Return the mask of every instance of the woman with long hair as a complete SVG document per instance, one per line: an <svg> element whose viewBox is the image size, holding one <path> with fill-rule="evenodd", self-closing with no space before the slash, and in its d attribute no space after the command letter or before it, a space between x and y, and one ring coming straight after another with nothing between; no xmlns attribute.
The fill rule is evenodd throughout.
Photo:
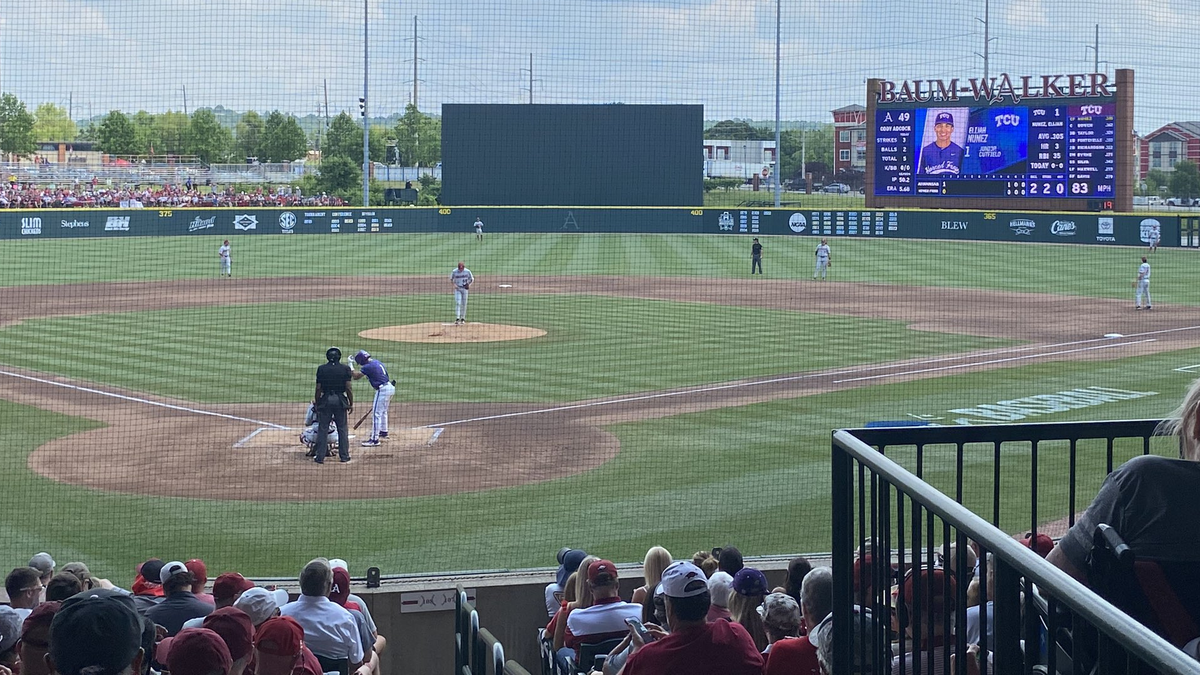
<svg viewBox="0 0 1200 675"><path fill-rule="evenodd" d="M634 591L631 600L632 604L642 604L643 623L654 621L654 608L653 601L654 591L661 580L663 570L673 562L671 554L664 548L660 546L654 546L649 549L644 557L643 570L645 584Z"/></svg>
<svg viewBox="0 0 1200 675"><path fill-rule="evenodd" d="M731 619L744 627L753 639L760 652L767 648L768 641L763 622L758 610L768 592L767 580L762 572L754 568L744 567L733 578L733 593L729 599L729 608Z"/></svg>

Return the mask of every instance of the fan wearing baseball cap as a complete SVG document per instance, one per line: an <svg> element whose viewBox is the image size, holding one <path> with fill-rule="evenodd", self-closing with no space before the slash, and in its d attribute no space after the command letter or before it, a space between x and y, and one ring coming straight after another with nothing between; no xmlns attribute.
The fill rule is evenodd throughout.
<svg viewBox="0 0 1200 675"><path fill-rule="evenodd" d="M254 657L256 675L322 675L322 669L318 660L304 643L304 629L291 617L274 617L266 621L258 628L254 643L255 648Z"/></svg>
<svg viewBox="0 0 1200 675"><path fill-rule="evenodd" d="M591 606L573 611L567 617L567 632L565 638L565 646L576 650L576 658L579 654L579 645L583 643L596 643L611 639L624 637L629 631L625 619L641 620L642 606L623 601L619 596L618 573L615 564L608 560L591 561L586 571L588 585L593 595L593 602ZM586 667L591 664L579 664Z"/></svg>
<svg viewBox="0 0 1200 675"><path fill-rule="evenodd" d="M182 562L173 561L163 565L160 574L160 579L165 597L163 601L145 611L145 616L166 629L169 637L179 633L186 621L193 618L206 616L214 610L214 606L198 599L191 591L194 576Z"/></svg>
<svg viewBox="0 0 1200 675"><path fill-rule="evenodd" d="M687 560L674 563L664 571L661 584L664 593L669 635L660 627L651 624L646 627L657 639L646 644L634 633L630 633L633 651L622 670L622 675L656 675L662 673L679 673L735 675L760 675L765 661L743 626L723 620L707 623L706 618L710 602L707 580L702 570Z"/></svg>
<svg viewBox="0 0 1200 675"><path fill-rule="evenodd" d="M136 612L122 600L109 596L96 595L65 602L50 623L48 664L57 675L125 675L141 673L144 660L148 658L142 647L143 624Z"/></svg>

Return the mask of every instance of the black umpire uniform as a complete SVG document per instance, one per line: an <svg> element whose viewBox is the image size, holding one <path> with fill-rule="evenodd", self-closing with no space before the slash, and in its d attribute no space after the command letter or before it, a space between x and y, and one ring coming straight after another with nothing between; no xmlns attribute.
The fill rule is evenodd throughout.
<svg viewBox="0 0 1200 675"><path fill-rule="evenodd" d="M316 387L314 398L318 421L318 428L315 449L315 463L322 464L328 453L328 425L331 420L336 422L338 434L339 458L341 462L350 462L349 447L349 428L347 422L347 411L353 406L353 394L350 386L352 371L348 365L340 363L341 353L338 348L333 347L326 351L327 363L318 367L316 373Z"/></svg>

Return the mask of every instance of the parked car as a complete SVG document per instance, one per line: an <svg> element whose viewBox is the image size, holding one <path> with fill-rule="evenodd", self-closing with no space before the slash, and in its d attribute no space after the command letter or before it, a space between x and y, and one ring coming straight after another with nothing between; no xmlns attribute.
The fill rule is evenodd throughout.
<svg viewBox="0 0 1200 675"><path fill-rule="evenodd" d="M1169 197L1165 203L1167 206L1178 207L1188 207L1200 205L1200 200L1183 197Z"/></svg>
<svg viewBox="0 0 1200 675"><path fill-rule="evenodd" d="M823 187L822 192L834 194L847 194L851 192L851 188L847 185L842 183L832 183Z"/></svg>

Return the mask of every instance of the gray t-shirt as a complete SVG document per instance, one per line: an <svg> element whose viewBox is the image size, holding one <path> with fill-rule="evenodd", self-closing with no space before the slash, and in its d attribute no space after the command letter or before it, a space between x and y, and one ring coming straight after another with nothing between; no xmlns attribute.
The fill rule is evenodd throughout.
<svg viewBox="0 0 1200 675"><path fill-rule="evenodd" d="M1162 561L1179 560L1194 560L1200 557L1200 498L1200 462L1146 455L1133 458L1111 473L1104 482L1092 503L1059 543L1065 556L1079 570L1088 570L1087 561L1096 527L1100 522L1112 526L1139 558Z"/></svg>

